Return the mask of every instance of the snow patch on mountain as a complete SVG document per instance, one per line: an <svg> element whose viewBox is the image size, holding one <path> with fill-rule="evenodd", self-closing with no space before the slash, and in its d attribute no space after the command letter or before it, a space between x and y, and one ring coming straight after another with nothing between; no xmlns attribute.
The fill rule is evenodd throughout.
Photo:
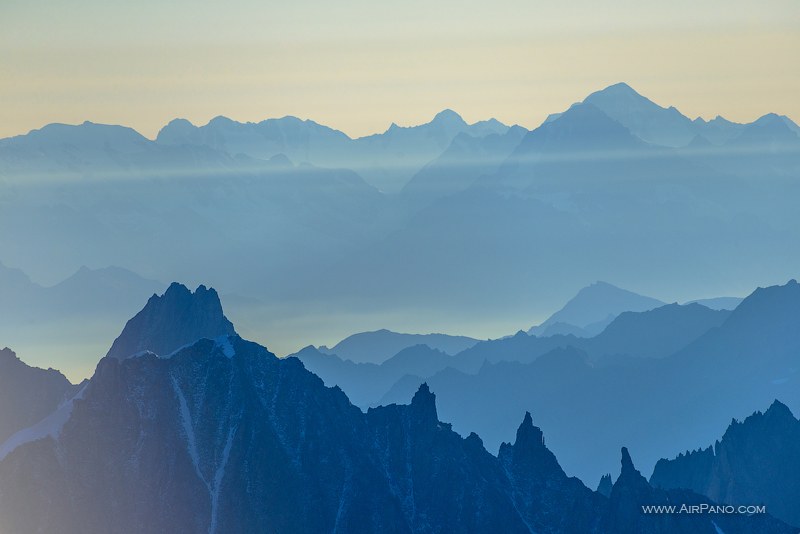
<svg viewBox="0 0 800 534"><path fill-rule="evenodd" d="M71 415L75 399L82 399L88 383L73 397L65 402L54 412L35 425L19 431L13 435L0 446L0 462L9 454L19 446L48 437L58 439L64 426L69 419Z"/></svg>

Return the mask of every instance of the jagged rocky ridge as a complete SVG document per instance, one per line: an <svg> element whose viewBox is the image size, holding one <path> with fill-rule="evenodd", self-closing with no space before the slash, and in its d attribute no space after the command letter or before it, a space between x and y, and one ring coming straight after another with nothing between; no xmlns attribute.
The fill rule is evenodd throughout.
<svg viewBox="0 0 800 534"><path fill-rule="evenodd" d="M652 485L665 488L685 488L707 496L723 504L745 503L765 504L769 513L795 526L800 526L800 511L797 504L800 500L800 422L793 415L787 406L776 400L765 413L757 412L741 422L732 421L723 437L712 446L683 454L671 460L663 459L658 462L650 479Z"/></svg>
<svg viewBox="0 0 800 534"><path fill-rule="evenodd" d="M295 358L280 360L259 345L231 336L214 340L204 339L164 359L150 353L124 359L105 357L58 435L20 445L0 462L0 532L334 532L715 532L710 517L642 516L638 504L670 500L666 492L652 489L623 458L623 470L608 500L565 475L527 414L513 445L505 444L497 458L487 452L476 434L463 439L438 419L434 395L423 385L408 405L393 405L360 412L338 388L327 388ZM788 527L767 516L713 519L726 532L793 532ZM687 491L680 498L703 500Z"/></svg>
<svg viewBox="0 0 800 534"><path fill-rule="evenodd" d="M204 337L214 338L219 336L236 335L233 325L224 315L217 292L202 285L192 292L182 284L172 283L162 296L153 295L142 310L127 323L123 331L113 344L107 355L116 358L125 358L145 350L161 355L165 355L180 347Z"/></svg>

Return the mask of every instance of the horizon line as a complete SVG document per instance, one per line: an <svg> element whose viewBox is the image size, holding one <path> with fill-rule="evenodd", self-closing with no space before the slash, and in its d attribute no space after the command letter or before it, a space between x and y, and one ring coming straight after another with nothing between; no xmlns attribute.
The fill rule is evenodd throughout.
<svg viewBox="0 0 800 534"><path fill-rule="evenodd" d="M654 101L632 88L627 82L616 82L601 89L590 92L582 100L572 103L564 110L547 113L546 118L535 126L526 126L520 121L516 121L511 124L506 123L493 116L472 122L467 121L462 114L456 111L451 107L447 107L435 113L429 121L408 125L401 125L393 120L385 130L354 136L344 130L318 121L312 118L306 118L289 113L281 116L268 117L257 120L240 120L221 114L215 115L203 124L193 122L185 117L174 117L168 120L159 128L154 137L149 137L136 128L122 123L98 122L88 119L78 123L68 122L49 122L23 133L19 133L0 138L4 140L25 136L51 126L60 126L77 127L85 125L110 126L130 129L149 141L156 142L158 136L164 128L176 121L184 121L196 128L203 128L209 126L212 122L222 119L230 121L239 125L257 125L270 121L278 121L288 119L295 119L305 123L311 123L343 134L351 140L358 140L386 134L394 128L409 129L427 125L435 121L437 117L448 112L452 113L469 126L495 121L508 128L519 127L532 131L551 121L553 116L562 114L574 106L583 103L591 96L614 87L622 86L626 87L637 96L645 99L664 110L675 109L678 113L692 122L700 121L709 122L720 119L739 125L751 124L764 117L772 114L797 124L789 115L773 111L767 111L749 122L738 122L730 120L720 114L715 114L713 118L707 119L702 115L693 118L683 113L676 106L670 105L665 106Z"/></svg>

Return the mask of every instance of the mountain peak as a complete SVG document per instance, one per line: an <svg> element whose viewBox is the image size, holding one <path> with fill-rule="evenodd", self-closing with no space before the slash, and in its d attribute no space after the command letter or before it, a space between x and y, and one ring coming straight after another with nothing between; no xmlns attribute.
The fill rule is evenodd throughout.
<svg viewBox="0 0 800 534"><path fill-rule="evenodd" d="M641 96L639 93L634 90L631 86L624 82L618 82L607 87L598 92L612 95Z"/></svg>
<svg viewBox="0 0 800 534"><path fill-rule="evenodd" d="M235 124L239 124L237 122L229 118L222 115L218 115L210 120L208 124L210 126L226 126Z"/></svg>
<svg viewBox="0 0 800 534"><path fill-rule="evenodd" d="M767 113L756 120L753 124L767 124L771 123L777 125L781 125L785 124L781 117L775 113Z"/></svg>
<svg viewBox="0 0 800 534"><path fill-rule="evenodd" d="M697 127L689 118L684 116L675 107L664 107L659 105L637 92L625 83L618 83L591 94L583 102L594 105L607 115L624 126L633 134L646 142L658 145L677 147L687 145L697 132Z"/></svg>
<svg viewBox="0 0 800 534"><path fill-rule="evenodd" d="M22 361L18 357L14 351L7 347L0 349L0 363L7 362L17 362Z"/></svg>
<svg viewBox="0 0 800 534"><path fill-rule="evenodd" d="M595 105L605 112L608 110L615 110L620 106L629 106L634 105L661 108L654 103L634 90L631 86L623 82L620 82L609 86L603 89L590 94L583 102Z"/></svg>
<svg viewBox="0 0 800 534"><path fill-rule="evenodd" d="M622 447L621 452L621 476L628 474L638 473L633 463L629 452L627 447Z"/></svg>
<svg viewBox="0 0 800 534"><path fill-rule="evenodd" d="M412 405L418 405L420 406L434 402L435 402L435 395L431 392L427 382L423 382L419 387L412 399Z"/></svg>
<svg viewBox="0 0 800 534"><path fill-rule="evenodd" d="M764 414L766 417L775 418L790 418L793 420L795 419L790 409L776 398Z"/></svg>
<svg viewBox="0 0 800 534"><path fill-rule="evenodd" d="M202 338L214 339L223 336L236 334L233 326L225 316L217 292L213 289L200 284L193 293L183 284L173 282L162 296L153 295L142 310L128 322L120 335L114 342L107 355L122 359L139 352L148 350L160 355L166 355L183 346Z"/></svg>
<svg viewBox="0 0 800 534"><path fill-rule="evenodd" d="M532 417L529 411L526 411L523 421L519 427L516 434L515 448L520 446L525 448L536 447L544 447L544 437L541 429L533 425Z"/></svg>
<svg viewBox="0 0 800 534"><path fill-rule="evenodd" d="M774 113L769 113L758 118L756 121L745 126L739 136L731 139L731 143L736 144L767 145L788 143L790 146L794 146L798 141L798 135L791 127L789 123L780 116Z"/></svg>
<svg viewBox="0 0 800 534"><path fill-rule="evenodd" d="M184 127L197 128L194 124L187 119L178 117L179 118L172 119L167 125L167 127Z"/></svg>
<svg viewBox="0 0 800 534"><path fill-rule="evenodd" d="M606 497L610 497L613 485L612 479L610 474L604 474L601 478L596 491L602 495Z"/></svg>
<svg viewBox="0 0 800 534"><path fill-rule="evenodd" d="M188 120L183 118L175 118L160 129L156 137L156 142L162 144L184 144L188 142L196 143L200 142L198 135L200 129Z"/></svg>
<svg viewBox="0 0 800 534"><path fill-rule="evenodd" d="M568 153L585 153L589 155L611 152L641 149L647 146L637 138L622 124L607 114L601 108L587 101L575 104L555 119L526 134L521 143L512 155L522 161L541 154Z"/></svg>
<svg viewBox="0 0 800 534"><path fill-rule="evenodd" d="M665 305L662 301L626 290L602 281L597 281L588 286L584 287L559 310L552 315L538 327L534 327L528 332L533 333L544 332L548 327L557 323L563 323L583 328L593 324L603 323L607 325L615 317L624 312L628 311L643 312Z"/></svg>
<svg viewBox="0 0 800 534"><path fill-rule="evenodd" d="M453 110L448 108L436 114L431 122L438 124L466 124L461 116Z"/></svg>
<svg viewBox="0 0 800 534"><path fill-rule="evenodd" d="M435 424L439 421L435 401L435 394L431 392L427 383L423 382L413 397L411 403L411 411L416 414L419 420Z"/></svg>

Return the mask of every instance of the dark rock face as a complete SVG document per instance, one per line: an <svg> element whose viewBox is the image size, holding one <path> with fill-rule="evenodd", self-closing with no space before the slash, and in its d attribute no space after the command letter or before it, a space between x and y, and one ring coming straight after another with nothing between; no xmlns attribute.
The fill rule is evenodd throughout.
<svg viewBox="0 0 800 534"><path fill-rule="evenodd" d="M128 322L120 335L114 342L107 355L116 358L125 358L145 350L164 355L202 338L213 338L236 334L233 325L224 315L218 295L214 289L200 285L194 293L181 284L173 283L162 296L153 295L142 310Z"/></svg>
<svg viewBox="0 0 800 534"><path fill-rule="evenodd" d="M742 533L796 532L796 530L765 514L748 516L740 514L708 513L680 511L685 505L685 510L691 510L692 506L700 507L714 505L713 501L688 490L666 490L653 488L635 467L626 448L622 448L621 472L619 477L612 487L608 510L602 530L619 534L692 532L699 534ZM674 506L676 511L669 513L645 513L645 506Z"/></svg>
<svg viewBox="0 0 800 534"><path fill-rule="evenodd" d="M393 495L403 514L403 530L413 532L527 532L524 520L514 508L508 497L510 483L497 468L496 459L484 449L479 438L474 435L464 439L450 429L450 425L438 422L434 396L424 384L414 396L409 406L393 405L369 410L366 416L370 441L374 444L374 454L380 470L388 481Z"/></svg>
<svg viewBox="0 0 800 534"><path fill-rule="evenodd" d="M338 520L355 522L361 517L381 516L390 526L400 519L381 506L389 499L385 483L355 462L364 449L355 437L363 435L363 416L340 391L327 389L296 360L280 361L258 345L231 338L229 344L205 339L165 360L150 354L123 360L104 358L56 443L51 437L21 446L8 455L0 468L2 532L184 532L331 531ZM347 508L339 510L347 493Z"/></svg>
<svg viewBox="0 0 800 534"><path fill-rule="evenodd" d="M800 511L797 504L800 500L800 423L783 403L775 401L765 413L757 412L740 423L733 420L722 438L713 447L683 454L672 460L663 459L657 463L651 479L652 485L665 488L685 488L707 496L718 502L730 504L765 504L770 514L796 526L800 526Z"/></svg>
<svg viewBox="0 0 800 534"><path fill-rule="evenodd" d="M498 459L487 452L476 434L463 439L438 419L435 398L426 385L419 388L410 405L392 405L360 412L338 388L327 388L295 358L279 360L261 346L233 337L201 340L163 359L150 353L124 359L104 358L58 434L18 445L0 463L0 532L117 533L160 532L635 532L713 532L707 517L683 523L668 515L652 522L635 508L655 490L626 464L609 500L565 476L528 414L520 427L514 445L504 445ZM725 532L791 532L787 527L769 518L737 517L723 528Z"/></svg>
<svg viewBox="0 0 800 534"><path fill-rule="evenodd" d="M597 488L596 492L606 497L610 497L613 484L612 479L610 473L602 476Z"/></svg>
<svg viewBox="0 0 800 534"><path fill-rule="evenodd" d="M498 457L501 467L511 483L512 490L511 494L515 507L525 518L527 526L534 532L597 532L605 509L605 499L588 489L577 478L568 478L561 468L552 452L546 448L543 434L539 428L533 426L530 414L526 413L522 424L518 429L514 445L502 443ZM564 510L570 510L565 515Z"/></svg>
<svg viewBox="0 0 800 534"><path fill-rule="evenodd" d="M650 478L650 482L653 486L661 488L680 488L689 489L701 494L706 494L710 485L715 458L713 445L707 448L679 454L674 460L661 459L657 462L653 473Z"/></svg>
<svg viewBox="0 0 800 534"><path fill-rule="evenodd" d="M0 404L3 408L0 412L0 445L16 432L35 424L51 413L64 401L76 393L78 387L70 383L62 373L52 369L45 370L28 366L18 358L14 352L7 348L0 350Z"/></svg>

